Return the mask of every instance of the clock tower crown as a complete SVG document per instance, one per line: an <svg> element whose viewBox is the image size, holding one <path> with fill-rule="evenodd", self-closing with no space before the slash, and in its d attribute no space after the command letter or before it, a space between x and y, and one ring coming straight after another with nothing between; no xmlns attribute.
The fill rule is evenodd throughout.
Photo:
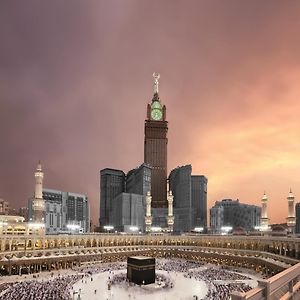
<svg viewBox="0 0 300 300"><path fill-rule="evenodd" d="M154 83L154 93L151 104L148 104L147 109L147 119L153 121L166 121L166 106L161 104L158 92L159 82L160 74L156 73L153 73Z"/></svg>

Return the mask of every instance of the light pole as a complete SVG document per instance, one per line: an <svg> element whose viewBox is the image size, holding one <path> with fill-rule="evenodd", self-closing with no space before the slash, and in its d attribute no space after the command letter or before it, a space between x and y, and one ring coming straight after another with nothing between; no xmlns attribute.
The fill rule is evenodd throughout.
<svg viewBox="0 0 300 300"><path fill-rule="evenodd" d="M111 231L113 231L114 227L115 226L107 225L103 227L107 232L108 233Z"/></svg>

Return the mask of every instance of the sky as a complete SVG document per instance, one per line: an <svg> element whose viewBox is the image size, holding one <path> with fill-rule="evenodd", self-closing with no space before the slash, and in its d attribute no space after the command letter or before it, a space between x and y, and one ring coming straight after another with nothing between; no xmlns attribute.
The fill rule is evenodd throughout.
<svg viewBox="0 0 300 300"><path fill-rule="evenodd" d="M75 0L21 1L0 1L0 197L10 202L11 207L17 208L25 205L34 192L34 173L38 160L43 161L44 187L87 194L90 200L93 224L97 224L99 216L99 170L108 167L127 171L140 165L143 161L144 125L147 105L153 97L153 72L161 73L159 96L167 108L167 119L169 123L168 169L191 163L194 175L205 175L208 179L208 207L216 201L226 198L238 199L243 203L260 205L264 190L268 197L268 212L271 223L284 222L287 215L287 197L290 187L300 203L300 1L240 1L224 0L178 1L141 0L79 1Z"/></svg>

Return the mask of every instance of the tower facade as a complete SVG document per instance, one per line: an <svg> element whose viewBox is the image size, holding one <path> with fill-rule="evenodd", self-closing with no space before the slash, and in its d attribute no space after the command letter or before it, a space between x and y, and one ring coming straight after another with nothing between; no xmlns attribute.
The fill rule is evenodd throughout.
<svg viewBox="0 0 300 300"><path fill-rule="evenodd" d="M293 194L291 190L290 191L287 198L288 202L288 212L287 223L288 229L290 233L293 233L295 228L296 222L295 214L294 199L295 199Z"/></svg>
<svg viewBox="0 0 300 300"><path fill-rule="evenodd" d="M33 221L36 223L44 224L45 205L43 197L43 184L44 172L43 174L41 163L39 162L36 170L34 174L35 176L35 190L34 197L32 205L33 213Z"/></svg>
<svg viewBox="0 0 300 300"><path fill-rule="evenodd" d="M106 168L100 171L100 216L99 221L101 230L103 230L103 226L111 225L110 215L111 217L112 203L113 199L125 191L125 173L121 170Z"/></svg>
<svg viewBox="0 0 300 300"><path fill-rule="evenodd" d="M153 74L154 80L154 95L151 103L147 107L147 118L145 121L144 155L144 162L151 166L151 185L152 207L155 208L164 208L168 207L167 196L167 150L168 138L167 140L168 123L166 120L166 107L161 103L158 92L158 88L160 75L155 73Z"/></svg>

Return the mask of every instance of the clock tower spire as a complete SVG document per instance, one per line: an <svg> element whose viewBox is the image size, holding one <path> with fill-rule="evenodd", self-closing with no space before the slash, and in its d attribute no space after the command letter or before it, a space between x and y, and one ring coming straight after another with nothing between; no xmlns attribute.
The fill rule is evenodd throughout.
<svg viewBox="0 0 300 300"><path fill-rule="evenodd" d="M158 94L159 87L159 83L160 75L159 73L155 73L154 71L153 75L154 81L154 94Z"/></svg>
<svg viewBox="0 0 300 300"><path fill-rule="evenodd" d="M166 120L166 107L161 102L158 94L160 74L156 73L153 73L154 83L154 94L151 103L148 104L147 109L147 118L145 122L144 157L144 162L152 167L151 178L151 184L152 208L163 208L168 206L167 197L167 148L168 138L167 140L168 123Z"/></svg>

